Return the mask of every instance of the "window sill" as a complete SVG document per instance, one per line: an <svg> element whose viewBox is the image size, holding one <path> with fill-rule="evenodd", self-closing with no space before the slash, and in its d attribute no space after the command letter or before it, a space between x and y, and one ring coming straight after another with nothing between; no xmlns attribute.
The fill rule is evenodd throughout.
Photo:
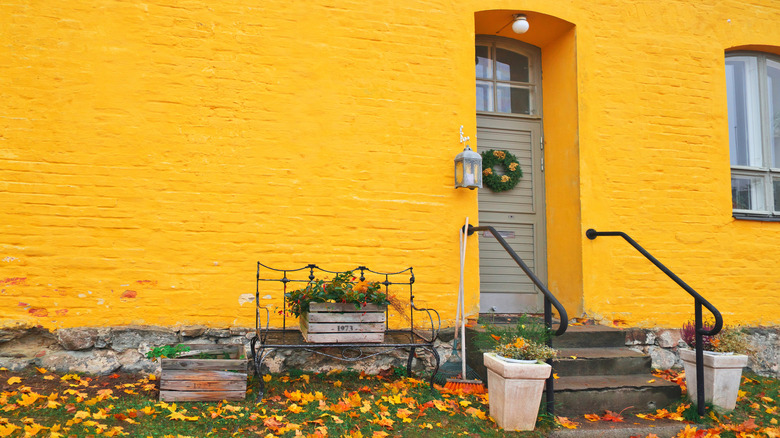
<svg viewBox="0 0 780 438"><path fill-rule="evenodd" d="M733 217L738 220L747 220L765 222L780 222L780 217L776 216L762 215L753 215L741 213L733 213Z"/></svg>

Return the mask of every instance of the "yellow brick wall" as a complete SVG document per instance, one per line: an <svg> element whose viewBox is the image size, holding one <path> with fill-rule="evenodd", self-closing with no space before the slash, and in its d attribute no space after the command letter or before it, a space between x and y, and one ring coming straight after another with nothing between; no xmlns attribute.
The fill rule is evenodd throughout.
<svg viewBox="0 0 780 438"><path fill-rule="evenodd" d="M253 305L239 302L240 294L253 293L256 260L275 266L301 266L312 261L337 270L364 264L387 271L415 266L417 299L453 318L458 276L458 228L466 217L477 218L477 193L452 189L452 158L459 152L458 127L475 137L473 47L476 12L490 10L543 13L573 24L554 42L528 32L543 49L545 79L567 85L557 97L545 89L545 126L555 181L547 181L548 220L558 232L550 238L550 285L578 314L625 319L634 324L671 325L690 315L690 300L616 240L585 241L584 229L620 229L631 234L725 312L728 322L780 323L779 224L737 221L731 219L723 50L748 43L780 46L780 13L775 2L662 1L658 2L570 1L321 1L127 2L98 0L68 3L10 1L0 8L0 326L39 324L50 328L86 325L153 324L253 325ZM470 246L467 290L470 313L478 309L477 247Z"/></svg>

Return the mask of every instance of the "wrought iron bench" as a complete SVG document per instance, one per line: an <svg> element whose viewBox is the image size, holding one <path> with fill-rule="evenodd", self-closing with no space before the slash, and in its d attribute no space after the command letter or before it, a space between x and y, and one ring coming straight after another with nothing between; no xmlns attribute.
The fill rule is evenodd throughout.
<svg viewBox="0 0 780 438"><path fill-rule="evenodd" d="M278 350L303 350L343 361L354 362L397 350L408 350L407 375L412 376L412 363L417 351L426 351L432 355L435 365L430 380L431 389L440 364L440 358L434 344L438 337L441 326L441 318L435 309L417 308L414 303L413 286L415 279L412 266L399 272L386 273L374 271L364 266L346 271L329 271L312 264L296 269L276 269L257 262L257 280L255 300L256 306L256 329L250 344L256 377L259 385L258 398L262 397L264 390L264 382L262 378L262 364L268 355ZM409 329L390 329L389 310L385 314L384 341L380 343L348 342L316 343L306 342L299 329L287 327L287 303L283 298L282 319L282 328L269 328L270 306L261 306L261 291L264 296L272 296L280 285L284 294L314 281L317 276L341 274L352 271L360 280L379 281L389 297L391 285L397 288L408 288L409 294L408 315ZM430 323L430 330L421 331L415 330L414 319L415 312L424 312ZM265 313L265 325L261 317Z"/></svg>

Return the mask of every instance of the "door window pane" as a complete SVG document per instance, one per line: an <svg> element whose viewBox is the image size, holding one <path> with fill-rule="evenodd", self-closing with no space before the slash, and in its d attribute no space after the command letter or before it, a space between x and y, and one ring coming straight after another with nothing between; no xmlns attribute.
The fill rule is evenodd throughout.
<svg viewBox="0 0 780 438"><path fill-rule="evenodd" d="M778 213L780 213L780 178L775 178L773 182L774 202L774 211Z"/></svg>
<svg viewBox="0 0 780 438"><path fill-rule="evenodd" d="M761 146L760 103L758 87L758 70L757 59L753 57L732 57L727 59L726 64L729 133L731 165L762 167L763 163Z"/></svg>
<svg viewBox="0 0 780 438"><path fill-rule="evenodd" d="M529 65L529 59L524 55L500 48L496 48L496 79L502 81L525 82L530 82Z"/></svg>
<svg viewBox="0 0 780 438"><path fill-rule="evenodd" d="M526 87L513 86L502 84L497 84L497 112L531 115L531 101L530 90Z"/></svg>
<svg viewBox="0 0 780 438"><path fill-rule="evenodd" d="M493 98L493 83L485 81L477 81L476 86L476 107L477 111L494 111Z"/></svg>
<svg viewBox="0 0 780 438"><path fill-rule="evenodd" d="M780 63L772 60L767 60L767 83L768 105L769 105L768 112L770 120L770 148L772 152L772 167L780 168Z"/></svg>
<svg viewBox="0 0 780 438"><path fill-rule="evenodd" d="M477 45L476 48L476 55L475 59L476 69L476 79L492 79L493 76L492 71L492 61L489 54L490 50L489 46L481 46Z"/></svg>
<svg viewBox="0 0 780 438"><path fill-rule="evenodd" d="M765 202L764 177L754 177L732 176L732 201L734 209L744 210L766 211Z"/></svg>

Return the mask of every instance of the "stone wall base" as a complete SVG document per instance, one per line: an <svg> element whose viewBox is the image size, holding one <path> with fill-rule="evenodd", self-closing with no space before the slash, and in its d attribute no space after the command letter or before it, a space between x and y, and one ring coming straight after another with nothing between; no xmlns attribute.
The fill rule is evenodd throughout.
<svg viewBox="0 0 780 438"><path fill-rule="evenodd" d="M108 374L119 371L134 373L160 373L157 361L148 360L144 355L154 347L178 343L189 344L244 344L248 352L254 329L237 327L218 329L195 326L176 328L145 326L122 326L118 327L85 327L62 329L53 332L40 328L18 329L0 329L0 366L14 371L32 365L63 373L78 372L97 374ZM406 352L399 350L354 362L342 361L308 352L274 351L263 364L267 367L263 372L279 372L291 369L301 369L315 372L351 368L365 371L372 374L391 367L406 367ZM631 328L625 330L627 346L633 350L650 355L654 369L683 368L677 349L685 346L677 329L647 329ZM759 375L780 378L780 327L756 327L748 329L751 342L757 352L749 361L748 368ZM443 329L436 346L443 365L451 354L452 329ZM431 354L420 353L413 364L414 370L431 369Z"/></svg>
<svg viewBox="0 0 780 438"><path fill-rule="evenodd" d="M40 328L18 329L0 329L0 366L13 371L17 371L32 365L60 373L79 372L104 375L116 372L143 373L160 373L158 361L146 359L146 355L153 347L172 344L243 344L249 356L250 341L254 333L254 328L236 327L217 329L195 326L176 328L148 326L122 326L118 327L84 327L61 329L53 332ZM264 372L280 372L292 369L298 369L315 372L352 368L374 374L391 367L406 367L408 353L402 350L384 353L360 361L350 362L303 351L280 350L269 355L264 362ZM437 341L436 347L442 359L442 363L449 358L451 351L452 330L442 330L441 337L451 342ZM418 372L424 369L432 369L432 355L421 352L413 362L413 371ZM249 360L250 373L254 368L253 362ZM336 351L329 351L334 355L342 354Z"/></svg>
<svg viewBox="0 0 780 438"><path fill-rule="evenodd" d="M679 356L678 349L687 348L685 343L681 340L679 329L643 329L633 328L626 330L626 345L633 350L649 355L652 360L652 367L659 369L682 368L683 364ZM757 353L750 357L747 368L757 374L769 377L780 378L780 327L752 327L748 329L750 342Z"/></svg>

